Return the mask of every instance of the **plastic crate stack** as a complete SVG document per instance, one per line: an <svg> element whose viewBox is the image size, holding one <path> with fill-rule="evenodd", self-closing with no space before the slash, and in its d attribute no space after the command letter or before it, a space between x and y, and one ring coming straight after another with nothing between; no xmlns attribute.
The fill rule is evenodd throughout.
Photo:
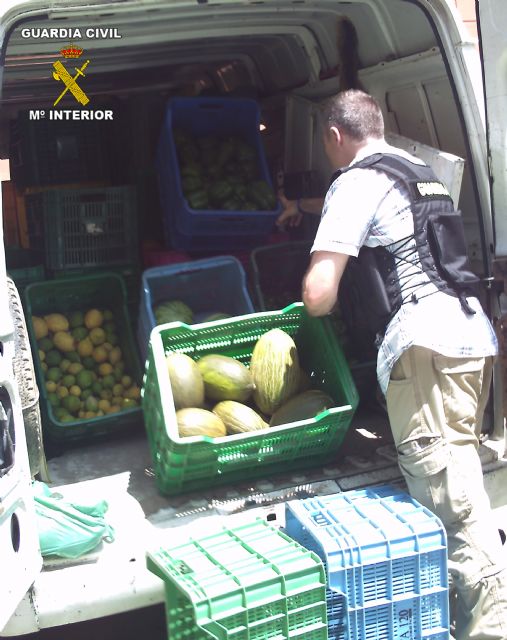
<svg viewBox="0 0 507 640"><path fill-rule="evenodd" d="M188 326L179 322L157 326L152 330L142 393L142 406L156 481L161 493L175 494L231 482L242 483L252 478L321 464L333 458L341 445L358 404L358 395L344 355L327 319L310 317L300 302L277 312L257 313ZM294 339L302 366L320 388L333 398L336 404L316 417L263 430L235 434L217 438L202 436L179 437L174 404L166 363L166 354L173 351L185 353L194 360L211 353L233 357L248 366L256 342L267 331L276 328L283 330Z"/></svg>
<svg viewBox="0 0 507 640"><path fill-rule="evenodd" d="M323 560L327 575L327 599L329 640L390 640L397 639L420 640L449 640L449 614L446 534L442 524L438 518L408 495L388 486L382 486L286 503L286 533L306 548L313 551Z"/></svg>
<svg viewBox="0 0 507 640"><path fill-rule="evenodd" d="M108 186L53 189L26 194L25 203L30 249L44 254L46 273L53 277L67 277L107 271L113 271L126 281L129 306L135 307L139 292L139 260L136 189L132 186Z"/></svg>
<svg viewBox="0 0 507 640"><path fill-rule="evenodd" d="M210 136L223 139L228 136L237 136L256 150L259 178L272 187L271 180L259 131L260 123L259 105L253 100L229 98L173 98L168 103L157 149L157 163L158 182L166 243L168 247L197 251L223 251L249 248L264 243L267 236L275 229L275 222L281 211L280 203L272 211L192 209L184 195L177 151L174 134L176 130L183 131L193 137Z"/></svg>
<svg viewBox="0 0 507 640"><path fill-rule="evenodd" d="M137 335L141 357L146 360L151 330L157 325L153 308L164 302L178 300L188 305L194 314L194 322L198 323L214 313L226 314L230 316L239 316L253 312L254 308L247 290L245 272L240 262L232 256L219 256L211 258L152 268L144 271L142 275Z"/></svg>
<svg viewBox="0 0 507 640"><path fill-rule="evenodd" d="M52 121L45 118L30 121L28 112L22 112L12 124L10 143L11 175L16 188L19 221L26 227L26 241L21 245L39 260L47 278L71 277L107 271L113 271L123 278L127 287L129 307L137 314L140 272L137 219L138 200L136 186L127 185L129 178L125 161L128 154L122 153L122 137L118 136L119 130L116 121ZM23 283L40 279L36 273L15 275ZM121 112L121 104L108 101L104 106Z"/></svg>
<svg viewBox="0 0 507 640"><path fill-rule="evenodd" d="M327 640L325 588L325 571L319 558L264 521L259 519L241 526L224 529L216 533L190 538L187 542L170 546L148 554L148 568L165 581L165 600L168 637L172 640L205 640L211 637L220 640Z"/></svg>

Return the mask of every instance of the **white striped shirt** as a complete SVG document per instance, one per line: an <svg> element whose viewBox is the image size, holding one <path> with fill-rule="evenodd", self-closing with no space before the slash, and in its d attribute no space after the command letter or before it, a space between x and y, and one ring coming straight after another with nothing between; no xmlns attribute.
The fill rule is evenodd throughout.
<svg viewBox="0 0 507 640"><path fill-rule="evenodd" d="M389 324L378 352L377 363L377 376L382 392L386 392L392 367L404 351L413 345L423 346L448 357L474 358L497 354L496 335L478 300L472 297L467 300L476 313L472 315L465 314L457 297L438 291L425 274L421 274L421 267L416 253L416 265L401 262L397 268L398 275L423 285L417 289L418 302L405 302ZM392 245L391 249L415 233L408 191L402 182L377 169L369 168L347 171L333 182L326 195L321 220L311 251L330 251L356 256L363 245L371 247ZM422 161L399 149L381 141L370 144L361 150L352 164L375 153L394 153L417 163ZM410 253L416 250L413 238L404 250Z"/></svg>

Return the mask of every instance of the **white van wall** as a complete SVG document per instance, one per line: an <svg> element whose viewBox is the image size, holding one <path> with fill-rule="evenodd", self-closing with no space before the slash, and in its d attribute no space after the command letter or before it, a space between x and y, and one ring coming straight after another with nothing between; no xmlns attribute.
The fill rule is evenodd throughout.
<svg viewBox="0 0 507 640"><path fill-rule="evenodd" d="M459 114L439 48L432 48L426 52L386 63L382 63L360 71L359 78L361 85L378 99L381 104L386 122L386 130L464 160L460 170L462 176L459 200L456 204L463 214L466 237L473 268L480 274L484 271L478 203L475 195L473 171ZM301 91L301 96L293 96L287 100L286 117L285 171L318 171L322 185L327 185L331 172L324 151L316 121L316 86L310 91ZM335 80L320 82L321 96L331 95L340 89Z"/></svg>

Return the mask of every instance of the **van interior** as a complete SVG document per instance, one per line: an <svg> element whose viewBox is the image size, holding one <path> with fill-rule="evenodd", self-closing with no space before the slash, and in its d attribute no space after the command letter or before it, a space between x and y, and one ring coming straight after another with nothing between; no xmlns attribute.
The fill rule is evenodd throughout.
<svg viewBox="0 0 507 640"><path fill-rule="evenodd" d="M260 135L273 185L292 199L324 195L332 171L324 154L318 122L318 105L322 100L345 88L363 88L380 100L389 134L412 150L431 148L434 157L447 153L457 171L459 200L456 204L462 212L472 265L477 273L488 276L490 222L483 215L484 195L477 185L478 156L469 137L470 116L462 112L463 86L454 80L453 45L459 42L463 56L474 45L461 41L462 34L454 28L442 35L445 16L431 15L417 0L292 0L223 2L219 1L129 2L53 4L49 10L27 9L6 36L0 116L1 158L10 158L11 181L4 188L4 202L20 203L27 194L63 185L102 186L132 185L136 189L137 264L125 265L132 321L136 324L141 270L154 264L147 258L167 252L182 252L191 259L226 253L238 257L251 278L250 253L256 246L215 250L183 248L165 237L156 170L157 146L170 99L177 97L254 99L260 108ZM376 386L374 346L349 327L352 336L347 354L361 400L336 466L347 477L375 468L388 468L392 479L398 477L385 410ZM71 463L72 449L47 446L51 477L63 484L90 477L107 461L110 472L128 466L133 469L131 487L149 517L168 502L153 492L149 455L144 449L144 435L127 435L119 448L117 440L80 445L80 465ZM113 110L113 120L50 120L48 116L62 88L52 73L63 46L83 49L80 59L63 61L73 76L85 60L89 61L85 73L76 81L89 99L86 109L97 111ZM41 263L41 245L30 246L30 228L10 227L4 212L7 270L14 275L18 269L34 268ZM264 243L310 247L319 217L305 216L300 227L271 230ZM336 475L337 470L313 469L298 477L281 475L276 481L281 488ZM86 37L88 28L116 28L119 38ZM73 97L66 94L57 108L74 111L80 107ZM71 38L42 38L45 30L58 28ZM272 279L284 273L281 257L273 266ZM369 453L377 455L375 466L363 463ZM171 498L173 505L184 505L186 498ZM259 307L249 278L250 293ZM77 28L83 37L72 39Z"/></svg>

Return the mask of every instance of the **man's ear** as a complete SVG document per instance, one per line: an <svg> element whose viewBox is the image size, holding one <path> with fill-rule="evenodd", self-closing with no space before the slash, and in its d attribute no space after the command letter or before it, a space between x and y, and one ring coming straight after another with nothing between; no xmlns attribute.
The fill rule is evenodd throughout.
<svg viewBox="0 0 507 640"><path fill-rule="evenodd" d="M337 127L333 126L329 128L329 134L333 143L339 146L342 142L342 136L340 131Z"/></svg>

